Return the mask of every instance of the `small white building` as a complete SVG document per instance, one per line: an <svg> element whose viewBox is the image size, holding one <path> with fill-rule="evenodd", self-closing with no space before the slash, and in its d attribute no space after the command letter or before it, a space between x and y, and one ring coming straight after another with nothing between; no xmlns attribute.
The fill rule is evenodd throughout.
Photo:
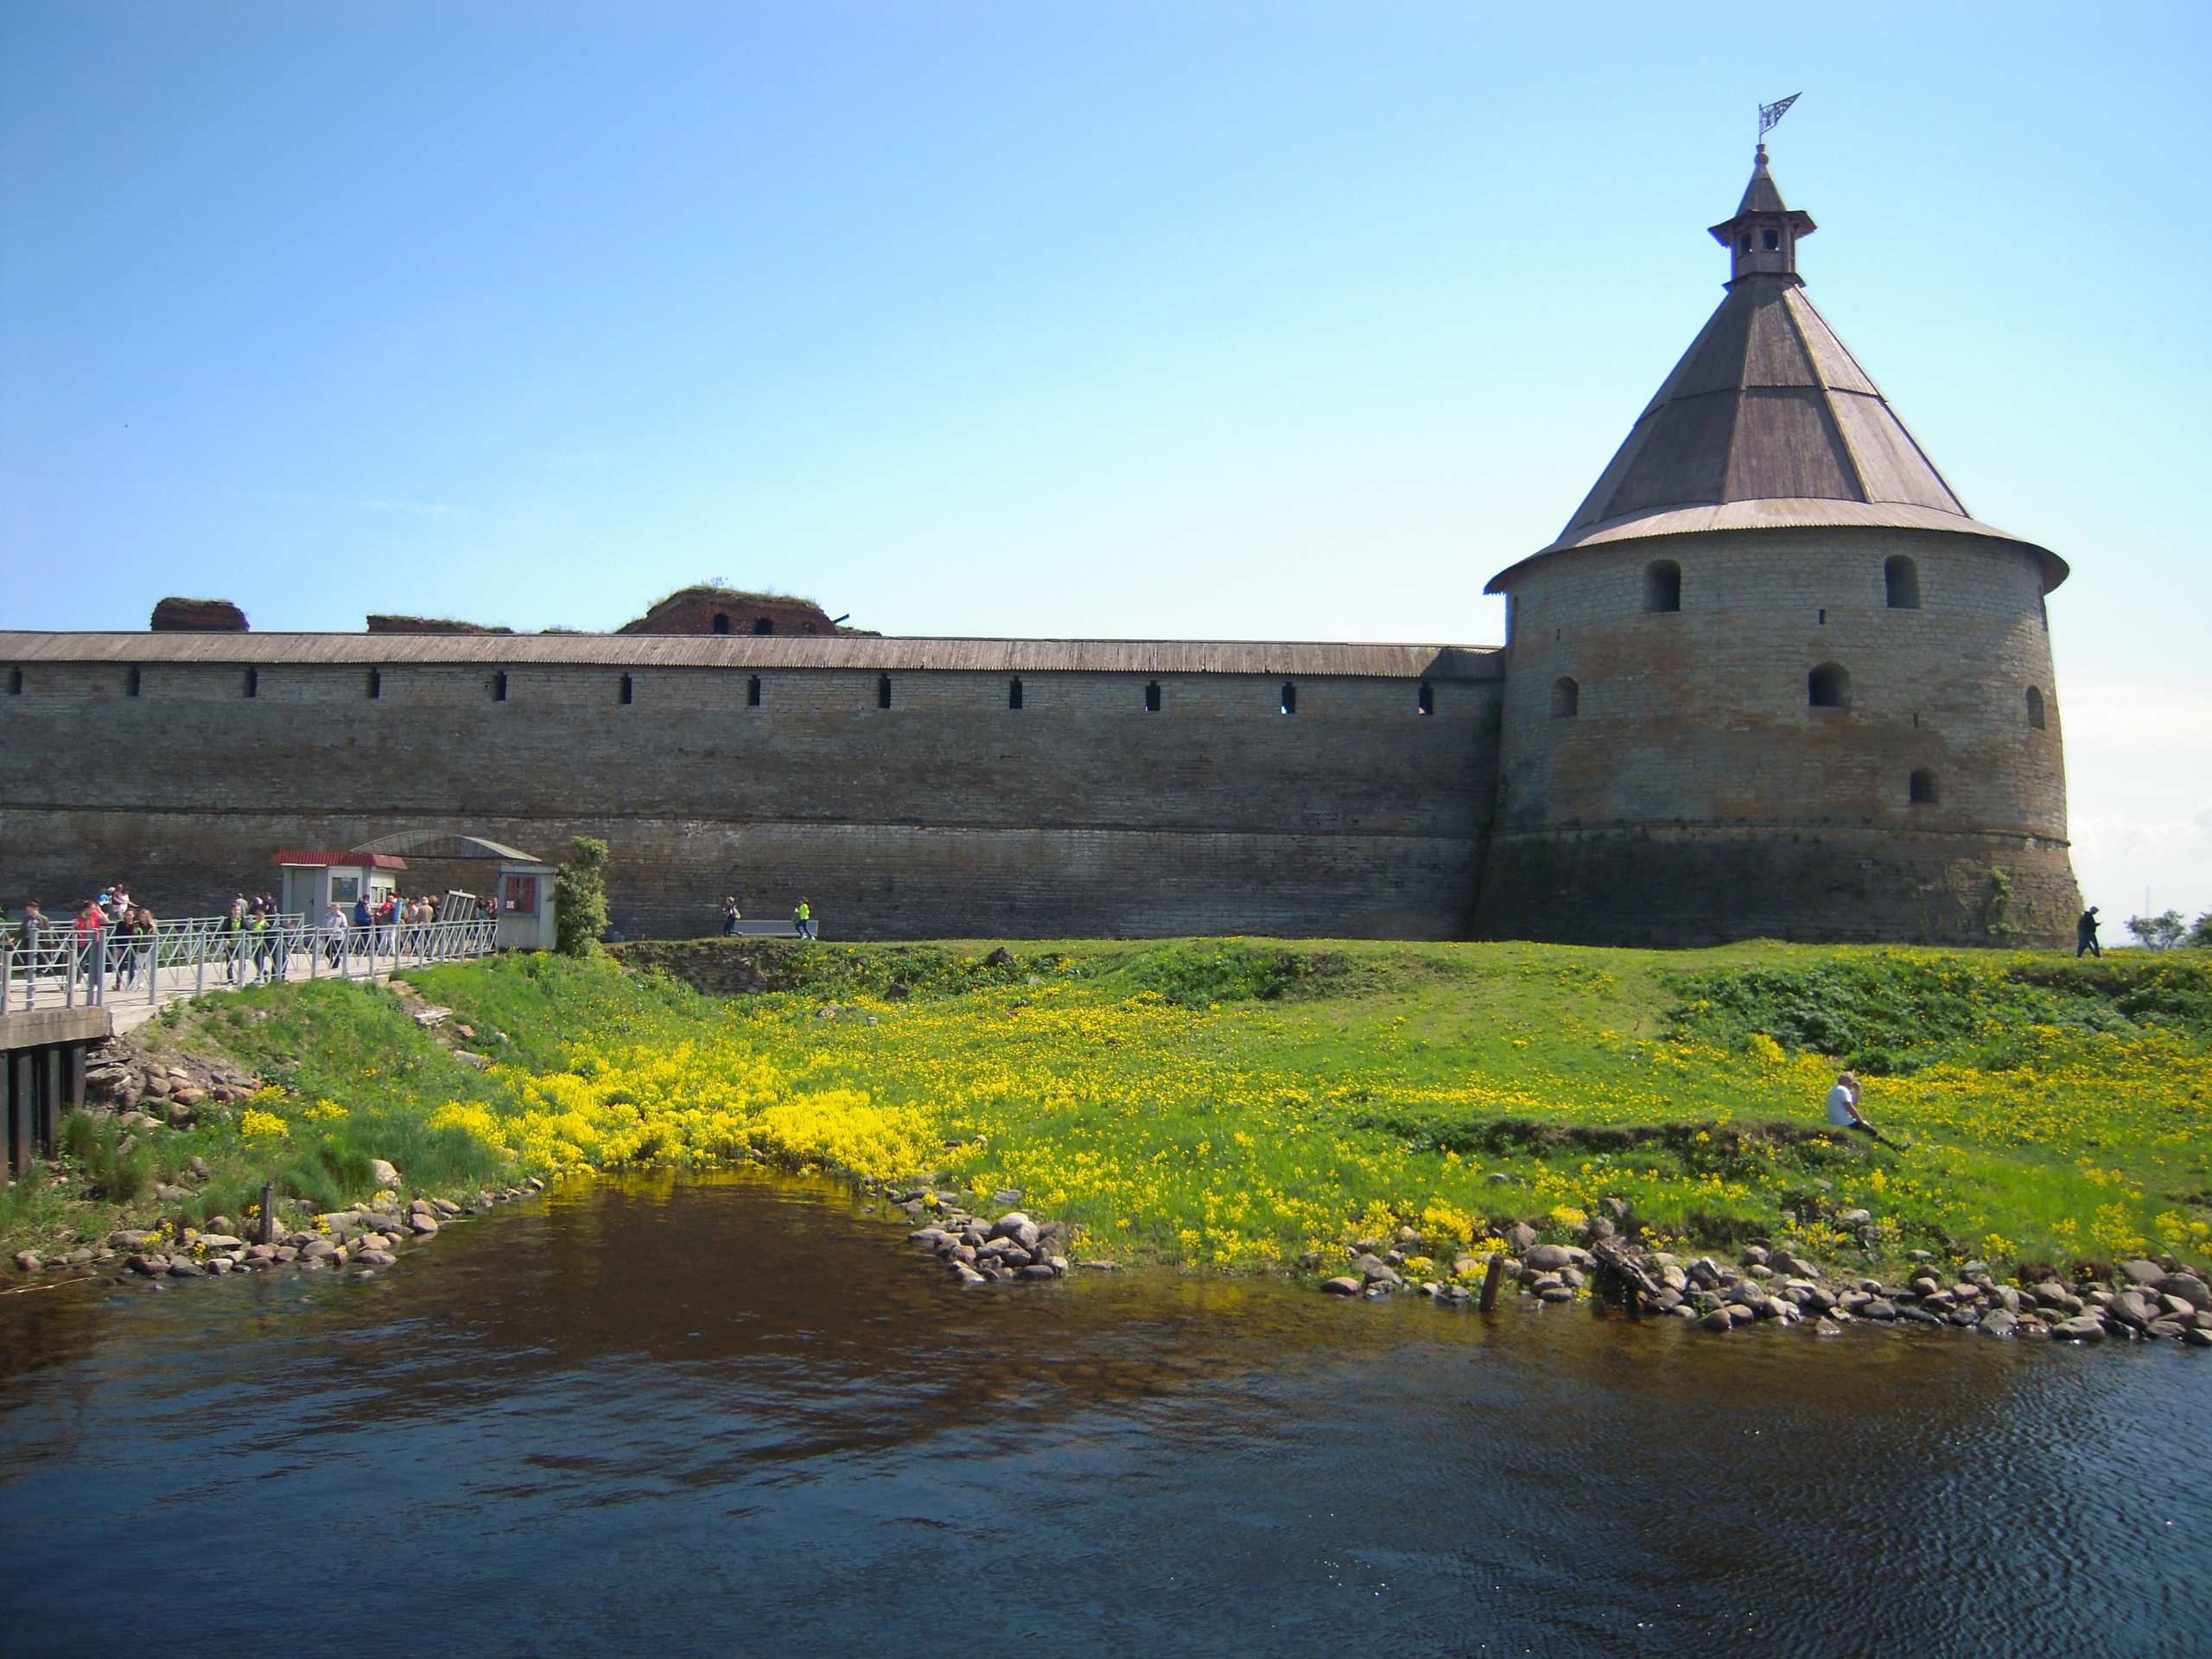
<svg viewBox="0 0 2212 1659"><path fill-rule="evenodd" d="M553 866L520 857L500 861L496 899L498 912L497 945L503 950L552 951L556 943Z"/></svg>
<svg viewBox="0 0 2212 1659"><path fill-rule="evenodd" d="M350 922L356 904L365 897L374 907L397 891L399 874L408 868L403 859L383 853L289 849L278 852L273 861L283 870L279 906L284 913L305 916L310 924L320 924L333 902L342 906Z"/></svg>

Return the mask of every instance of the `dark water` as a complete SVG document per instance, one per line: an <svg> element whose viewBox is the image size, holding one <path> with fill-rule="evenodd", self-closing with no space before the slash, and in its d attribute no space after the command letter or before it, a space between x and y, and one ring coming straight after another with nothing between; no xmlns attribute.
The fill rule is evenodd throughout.
<svg viewBox="0 0 2212 1659"><path fill-rule="evenodd" d="M460 1228L374 1281L289 1277L144 1292L52 1292L0 1300L0 1653L207 1655L463 1646L473 1654L1005 1652L1032 1654L2198 1654L2212 1651L2212 1357L2172 1348L2079 1352L1943 1334L1756 1332L1727 1338L1567 1311L1482 1317L1412 1305L1350 1305L1268 1286L1123 1276L962 1294L826 1188L737 1177L704 1183L607 1182Z"/></svg>

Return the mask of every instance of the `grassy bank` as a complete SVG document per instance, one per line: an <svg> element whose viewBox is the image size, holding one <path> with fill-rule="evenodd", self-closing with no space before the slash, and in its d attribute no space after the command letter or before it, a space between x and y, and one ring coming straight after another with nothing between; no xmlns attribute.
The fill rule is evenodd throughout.
<svg viewBox="0 0 2212 1659"><path fill-rule="evenodd" d="M1262 1268L1406 1221L1437 1239L1471 1243L1508 1217L1565 1233L1600 1202L1624 1201L1649 1231L1703 1245L1764 1236L1813 1250L1946 1249L2002 1262L2108 1261L2151 1249L2202 1260L2212 1216L2212 963L2197 951L2078 963L2056 957L1751 945L1686 954L1510 945L1191 942L994 946L709 946L651 959L697 977L703 960L766 988L737 999L706 998L661 973L532 957L413 976L477 1030L496 1064L480 1075L419 1031L387 992L325 983L207 999L179 1036L217 1046L283 1090L261 1103L257 1135L234 1123L193 1131L212 1172L201 1207L238 1202L268 1169L332 1202L363 1185L367 1157L388 1157L425 1189L471 1187L577 1165L758 1155L982 1194L1018 1187L1027 1205L1082 1224L1096 1254L1230 1268ZM1824 1090L1844 1058L1867 1075L1865 1109L1909 1150L1838 1143L1820 1131ZM175 1157L182 1136L139 1156Z"/></svg>

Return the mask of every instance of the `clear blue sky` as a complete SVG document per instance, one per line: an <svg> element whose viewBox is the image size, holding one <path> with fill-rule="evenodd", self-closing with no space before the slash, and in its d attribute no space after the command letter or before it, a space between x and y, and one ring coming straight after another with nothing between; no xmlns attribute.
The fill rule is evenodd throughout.
<svg viewBox="0 0 2212 1659"><path fill-rule="evenodd" d="M234 598L260 629L358 629L370 608L603 629L699 578L799 592L887 632L1494 641L1502 619L1483 582L1554 534L1714 302L1726 263L1702 228L1732 211L1748 168L1755 102L1804 92L1772 142L1779 181L1822 226L1802 258L1811 292L1979 516L2058 549L2076 573L2052 601L2080 871L2108 912L2212 906L2212 569L2201 499L2212 445L2205 311L2212 10L2203 7L994 4L122 3L0 0L0 626L138 629L165 593Z"/></svg>

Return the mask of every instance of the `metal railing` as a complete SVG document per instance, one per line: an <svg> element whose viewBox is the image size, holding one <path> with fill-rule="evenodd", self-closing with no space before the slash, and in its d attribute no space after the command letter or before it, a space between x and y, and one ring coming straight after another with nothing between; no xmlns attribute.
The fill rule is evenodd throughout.
<svg viewBox="0 0 2212 1659"><path fill-rule="evenodd" d="M406 968L474 959L497 950L497 918L486 916L467 920L312 927L301 917L280 917L262 927L233 931L199 925L204 918L161 926L152 935L54 925L28 943L18 935L0 946L0 1012L28 1011L39 1007L101 1006L130 1000L153 1006L163 1000L254 984L325 977L364 978Z"/></svg>

